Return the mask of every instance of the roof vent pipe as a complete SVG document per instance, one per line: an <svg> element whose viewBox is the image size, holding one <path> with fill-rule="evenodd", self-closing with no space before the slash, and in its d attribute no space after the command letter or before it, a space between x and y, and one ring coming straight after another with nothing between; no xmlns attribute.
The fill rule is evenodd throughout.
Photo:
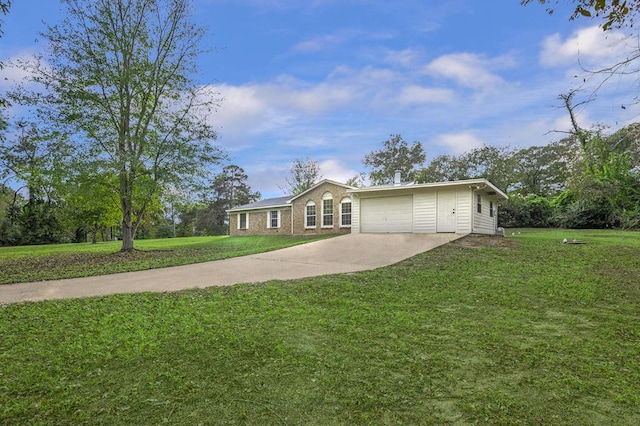
<svg viewBox="0 0 640 426"><path fill-rule="evenodd" d="M395 170L394 179L394 186L398 186L401 185L401 170Z"/></svg>

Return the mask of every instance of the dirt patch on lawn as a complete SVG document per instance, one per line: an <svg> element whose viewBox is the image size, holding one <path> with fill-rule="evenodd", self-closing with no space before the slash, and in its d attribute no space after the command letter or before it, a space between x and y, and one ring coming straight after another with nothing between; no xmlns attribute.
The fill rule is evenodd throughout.
<svg viewBox="0 0 640 426"><path fill-rule="evenodd" d="M471 234L455 241L451 244L467 248L483 248L488 247L508 249L515 247L517 243L515 240L506 238L502 236L483 235L475 234Z"/></svg>

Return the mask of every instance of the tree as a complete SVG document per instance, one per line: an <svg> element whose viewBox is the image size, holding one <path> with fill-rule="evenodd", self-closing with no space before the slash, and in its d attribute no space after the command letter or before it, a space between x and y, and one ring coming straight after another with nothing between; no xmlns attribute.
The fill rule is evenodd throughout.
<svg viewBox="0 0 640 426"><path fill-rule="evenodd" d="M60 206L62 202L60 190L63 177L60 171L65 169L70 155L69 147L65 140L57 135L43 133L35 124L24 121L18 121L9 139L0 140L0 177L13 182L19 187L16 192L26 192L26 202L20 206L13 204L12 222L14 230L22 236L14 239L13 244L37 244L59 242L62 232L60 217Z"/></svg>
<svg viewBox="0 0 640 426"><path fill-rule="evenodd" d="M543 146L534 146L521 149L515 153L512 162L514 169L513 190L522 195L534 194L540 196L553 196L567 187L574 171L575 161L578 151L574 138L569 137Z"/></svg>
<svg viewBox="0 0 640 426"><path fill-rule="evenodd" d="M497 147L485 145L457 156L440 155L430 162L428 166L418 171L415 179L420 182L432 182L481 178L486 178L500 188L506 190L513 182L513 150L509 148Z"/></svg>
<svg viewBox="0 0 640 426"><path fill-rule="evenodd" d="M425 162L426 156L422 144L415 140L411 146L398 134L391 134L390 139L382 142L383 148L377 151L373 151L365 156L363 163L367 168L371 169L369 177L373 185L380 185L392 183L394 179L395 172L400 171L403 179L414 180L416 171L415 167L420 166Z"/></svg>
<svg viewBox="0 0 640 426"><path fill-rule="evenodd" d="M322 176L320 172L320 166L318 162L307 157L305 160L299 159L295 159L294 162L290 168L290 176L285 179L285 184L279 187L288 194L293 195L299 194L305 191L321 180Z"/></svg>
<svg viewBox="0 0 640 426"><path fill-rule="evenodd" d="M640 11L640 1L636 0L572 0L571 2L576 5L570 18L572 20L581 17L598 17L605 21L601 26L605 31L611 28L620 28L626 26L632 27L637 16ZM547 5L554 3L558 4L560 0L537 0L540 4ZM526 5L532 2L536 2L536 0L522 0L521 4ZM555 10L553 7L547 7L548 14L553 14Z"/></svg>
<svg viewBox="0 0 640 426"><path fill-rule="evenodd" d="M0 13L4 14L4 15L8 14L11 5L11 1L9 0L4 1L0 0ZM0 108L4 108L9 105L8 101L3 97L5 96L0 96ZM2 116L0 116L0 131L4 130L6 126L6 122ZM2 27L2 21L0 21L0 38L3 34ZM4 69L4 64L0 61L0 70ZM2 137L1 133L0 137Z"/></svg>
<svg viewBox="0 0 640 426"><path fill-rule="evenodd" d="M133 251L136 231L169 183L201 183L208 173L210 165L219 161L222 153L211 144L217 136L207 123L206 115L214 109L217 99L205 86L198 86L192 78L197 69L196 58L204 51L200 46L206 31L190 21L189 0L61 0L66 6L66 16L61 25L49 26L44 35L51 47L45 63L42 58L24 65L34 77L32 81L47 89L32 95L30 99L42 106L38 111L58 125L64 125L86 157L95 172L119 177L113 190L119 195L122 226L122 251Z"/></svg>
<svg viewBox="0 0 640 426"><path fill-rule="evenodd" d="M245 172L241 167L234 165L228 165L223 168L221 172L214 177L210 192L212 197L205 207L198 211L195 221L195 227L197 232L209 235L221 235L228 233L228 214L225 212L233 207L250 203L259 200L261 196L260 192L253 192L247 183L248 177Z"/></svg>

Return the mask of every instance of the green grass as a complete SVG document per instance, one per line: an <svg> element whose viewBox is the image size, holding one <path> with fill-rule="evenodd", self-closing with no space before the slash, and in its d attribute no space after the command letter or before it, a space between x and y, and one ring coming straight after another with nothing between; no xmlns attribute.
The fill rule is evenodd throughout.
<svg viewBox="0 0 640 426"><path fill-rule="evenodd" d="M147 240L136 241L136 253L120 253L121 242L106 242L94 244L68 244L10 247L0 247L0 284L6 284L45 280L91 276L143 270L203 262L258 253L287 247L327 237L327 236L251 236L236 237L217 236L213 237L199 237Z"/></svg>
<svg viewBox="0 0 640 426"><path fill-rule="evenodd" d="M0 424L66 424L119 425L142 424L337 425L357 424L640 425L640 234L609 231L526 231L502 240L471 236L386 268L366 272L292 281L187 291L171 294L144 294L9 305L0 309ZM584 240L585 245L561 245L564 238Z"/></svg>

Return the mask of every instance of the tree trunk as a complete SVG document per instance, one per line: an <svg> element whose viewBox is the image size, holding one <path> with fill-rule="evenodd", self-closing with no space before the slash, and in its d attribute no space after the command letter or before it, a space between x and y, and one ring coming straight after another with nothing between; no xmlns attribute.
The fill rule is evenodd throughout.
<svg viewBox="0 0 640 426"><path fill-rule="evenodd" d="M124 214L122 224L122 243L121 252L131 252L134 250L133 233L133 228L131 218L131 213L129 212Z"/></svg>

